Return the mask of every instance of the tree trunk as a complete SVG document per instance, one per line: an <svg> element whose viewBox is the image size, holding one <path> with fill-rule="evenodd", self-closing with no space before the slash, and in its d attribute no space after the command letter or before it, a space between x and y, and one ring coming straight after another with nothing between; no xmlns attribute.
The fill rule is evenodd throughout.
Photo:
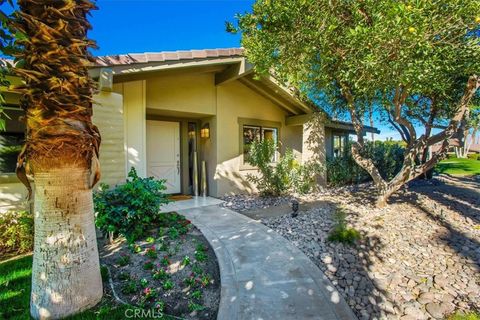
<svg viewBox="0 0 480 320"><path fill-rule="evenodd" d="M35 225L35 233L32 277L31 316L36 319L59 319L84 310L96 305L101 299L103 294L102 281L99 269L99 259L94 222L94 215L89 170L72 166L70 167L36 170L34 175L35 187L34 221Z"/></svg>

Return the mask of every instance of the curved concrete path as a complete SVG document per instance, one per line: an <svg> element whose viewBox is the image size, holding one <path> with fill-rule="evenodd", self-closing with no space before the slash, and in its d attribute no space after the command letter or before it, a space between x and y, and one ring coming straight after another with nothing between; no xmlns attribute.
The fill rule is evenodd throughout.
<svg viewBox="0 0 480 320"><path fill-rule="evenodd" d="M280 235L256 221L230 210L215 205L188 209L177 211L192 221L203 233L214 249L219 262L222 286L218 320L248 319L335 319L356 319L352 311L322 272L298 249Z"/></svg>

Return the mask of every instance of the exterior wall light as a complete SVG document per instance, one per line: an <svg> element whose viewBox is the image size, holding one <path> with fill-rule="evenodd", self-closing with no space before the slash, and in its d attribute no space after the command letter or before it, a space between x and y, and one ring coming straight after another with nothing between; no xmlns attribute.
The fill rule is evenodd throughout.
<svg viewBox="0 0 480 320"><path fill-rule="evenodd" d="M210 138L210 130L209 123L207 123L203 125L200 131L200 134L201 138L205 138L206 139Z"/></svg>

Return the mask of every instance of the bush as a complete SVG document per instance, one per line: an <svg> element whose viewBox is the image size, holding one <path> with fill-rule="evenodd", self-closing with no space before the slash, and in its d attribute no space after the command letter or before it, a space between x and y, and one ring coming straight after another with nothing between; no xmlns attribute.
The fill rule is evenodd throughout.
<svg viewBox="0 0 480 320"><path fill-rule="evenodd" d="M331 241L339 242L352 245L360 238L360 233L356 230L352 228L348 228L346 222L346 213L339 208L335 213L333 218L335 222L334 226L328 237L328 240Z"/></svg>
<svg viewBox="0 0 480 320"><path fill-rule="evenodd" d="M249 152L248 162L259 169L260 177L252 174L247 175L247 179L256 185L261 194L266 195L280 195L289 191L293 191L301 193L309 193L315 184L315 176L320 170L319 164L301 165L296 159L291 149L287 149L284 155L282 155L277 163L272 163L276 150L276 143L272 140L265 140L261 141L255 141L251 144Z"/></svg>
<svg viewBox="0 0 480 320"><path fill-rule="evenodd" d="M468 159L476 160L480 160L480 154L472 153L473 154L469 154L467 155Z"/></svg>
<svg viewBox="0 0 480 320"><path fill-rule="evenodd" d="M373 160L375 165L384 179L390 180L400 171L403 165L404 155L405 150L402 143L394 141L375 141L375 143L367 142L365 146L365 156ZM351 152L351 142L346 145L344 156L330 159L327 160L327 180L330 185L335 186L339 186L348 184L365 182L371 179L370 175L354 161Z"/></svg>
<svg viewBox="0 0 480 320"><path fill-rule="evenodd" d="M139 178L136 171L133 167L129 173L126 183L111 189L106 184L102 184L97 192L94 193L94 205L96 213L96 226L105 233L111 232L115 234L123 234L130 242L135 240L144 233L144 231L152 227L152 223L159 219L160 215L159 209L161 205L169 202L166 196L163 192L166 188L164 185L165 181L160 181L153 178Z"/></svg>
<svg viewBox="0 0 480 320"><path fill-rule="evenodd" d="M0 213L0 257L4 257L8 254L19 254L33 251L34 222L33 215L26 211L21 211L17 212L11 211L12 212Z"/></svg>

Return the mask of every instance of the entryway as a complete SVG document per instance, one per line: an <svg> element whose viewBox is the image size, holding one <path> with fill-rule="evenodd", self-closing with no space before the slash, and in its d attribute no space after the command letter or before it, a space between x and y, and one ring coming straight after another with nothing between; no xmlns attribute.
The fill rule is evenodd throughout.
<svg viewBox="0 0 480 320"><path fill-rule="evenodd" d="M146 128L147 162L147 176L166 180L166 193L172 194L181 192L181 178L180 145L180 122L146 120Z"/></svg>

